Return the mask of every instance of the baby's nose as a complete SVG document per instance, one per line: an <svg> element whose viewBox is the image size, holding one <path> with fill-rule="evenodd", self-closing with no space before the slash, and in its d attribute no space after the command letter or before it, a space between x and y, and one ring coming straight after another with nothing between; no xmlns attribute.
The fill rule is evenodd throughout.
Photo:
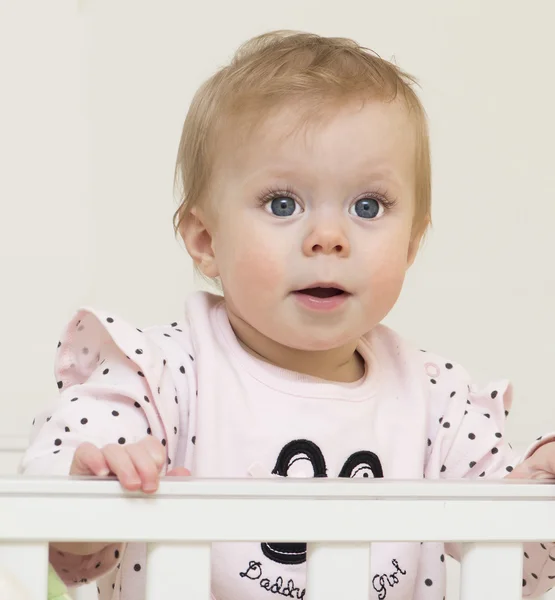
<svg viewBox="0 0 555 600"><path fill-rule="evenodd" d="M330 224L318 227L311 232L307 237L303 245L303 252L308 256L314 256L319 254L330 255L336 255L340 257L347 257L350 253L350 246L349 241L344 231L336 224Z"/></svg>

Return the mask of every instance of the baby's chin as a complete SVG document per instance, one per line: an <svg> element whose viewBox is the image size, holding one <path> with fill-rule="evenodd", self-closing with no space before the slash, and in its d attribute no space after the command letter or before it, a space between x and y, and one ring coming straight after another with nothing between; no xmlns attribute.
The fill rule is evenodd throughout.
<svg viewBox="0 0 555 600"><path fill-rule="evenodd" d="M319 336L312 332L306 332L304 335L302 331L291 332L287 337L282 330L279 334L274 336L270 334L270 339L284 346L293 350L305 352L324 352L336 350L349 345L356 346L362 334L353 333L350 335L344 332L334 335L327 332L322 332Z"/></svg>

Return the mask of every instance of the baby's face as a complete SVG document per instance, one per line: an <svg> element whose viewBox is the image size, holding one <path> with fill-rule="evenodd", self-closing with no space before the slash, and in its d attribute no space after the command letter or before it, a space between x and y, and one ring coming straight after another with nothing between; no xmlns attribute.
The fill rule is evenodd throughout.
<svg viewBox="0 0 555 600"><path fill-rule="evenodd" d="M285 135L294 129L296 115L294 106L280 111L269 119L243 144L235 147L229 142L214 177L211 200L217 207L217 217L211 230L216 269L222 281L228 309L263 335L283 345L303 350L328 350L353 341L369 331L385 317L397 300L412 256L411 233L414 210L414 129L401 103L368 102L362 109L360 103L347 106L323 123ZM341 289L311 290L315 286Z"/></svg>

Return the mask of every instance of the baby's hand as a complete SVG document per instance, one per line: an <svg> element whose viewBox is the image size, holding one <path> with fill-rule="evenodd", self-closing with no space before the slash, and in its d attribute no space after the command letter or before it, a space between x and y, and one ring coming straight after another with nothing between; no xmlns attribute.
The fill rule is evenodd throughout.
<svg viewBox="0 0 555 600"><path fill-rule="evenodd" d="M536 449L534 453L520 464L516 466L512 472L504 478L519 479L524 479L548 481L554 482L555 478L555 443L548 442Z"/></svg>
<svg viewBox="0 0 555 600"><path fill-rule="evenodd" d="M158 488L160 473L166 459L166 452L160 441L154 437L149 435L136 443L124 445L112 444L99 448L91 443L85 442L78 446L75 452L69 474L81 476L87 475L102 476L115 475L126 490L136 491L141 489L146 493L154 493Z"/></svg>

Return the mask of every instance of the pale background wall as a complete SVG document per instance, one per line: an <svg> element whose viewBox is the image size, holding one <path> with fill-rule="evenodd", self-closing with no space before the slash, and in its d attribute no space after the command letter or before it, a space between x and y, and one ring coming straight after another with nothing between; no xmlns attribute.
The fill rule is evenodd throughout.
<svg viewBox="0 0 555 600"><path fill-rule="evenodd" d="M0 471L13 471L34 412L57 391L51 370L54 352L63 324L81 303L110 309L141 326L178 319L187 293L194 288L190 260L172 236L172 173L182 122L194 90L248 37L270 29L289 28L353 37L420 78L423 89L420 93L431 121L435 228L410 275L403 296L386 322L419 344L463 363L479 383L498 376L512 379L517 389L508 432L518 446L555 426L555 392L553 384L555 276L553 242L555 171L553 164L555 85L551 74L555 45L552 29L555 7L550 0L471 0L452 2L437 0L354 0L208 1L56 0L48 1L0 0L0 312L2 393L0 399Z"/></svg>

